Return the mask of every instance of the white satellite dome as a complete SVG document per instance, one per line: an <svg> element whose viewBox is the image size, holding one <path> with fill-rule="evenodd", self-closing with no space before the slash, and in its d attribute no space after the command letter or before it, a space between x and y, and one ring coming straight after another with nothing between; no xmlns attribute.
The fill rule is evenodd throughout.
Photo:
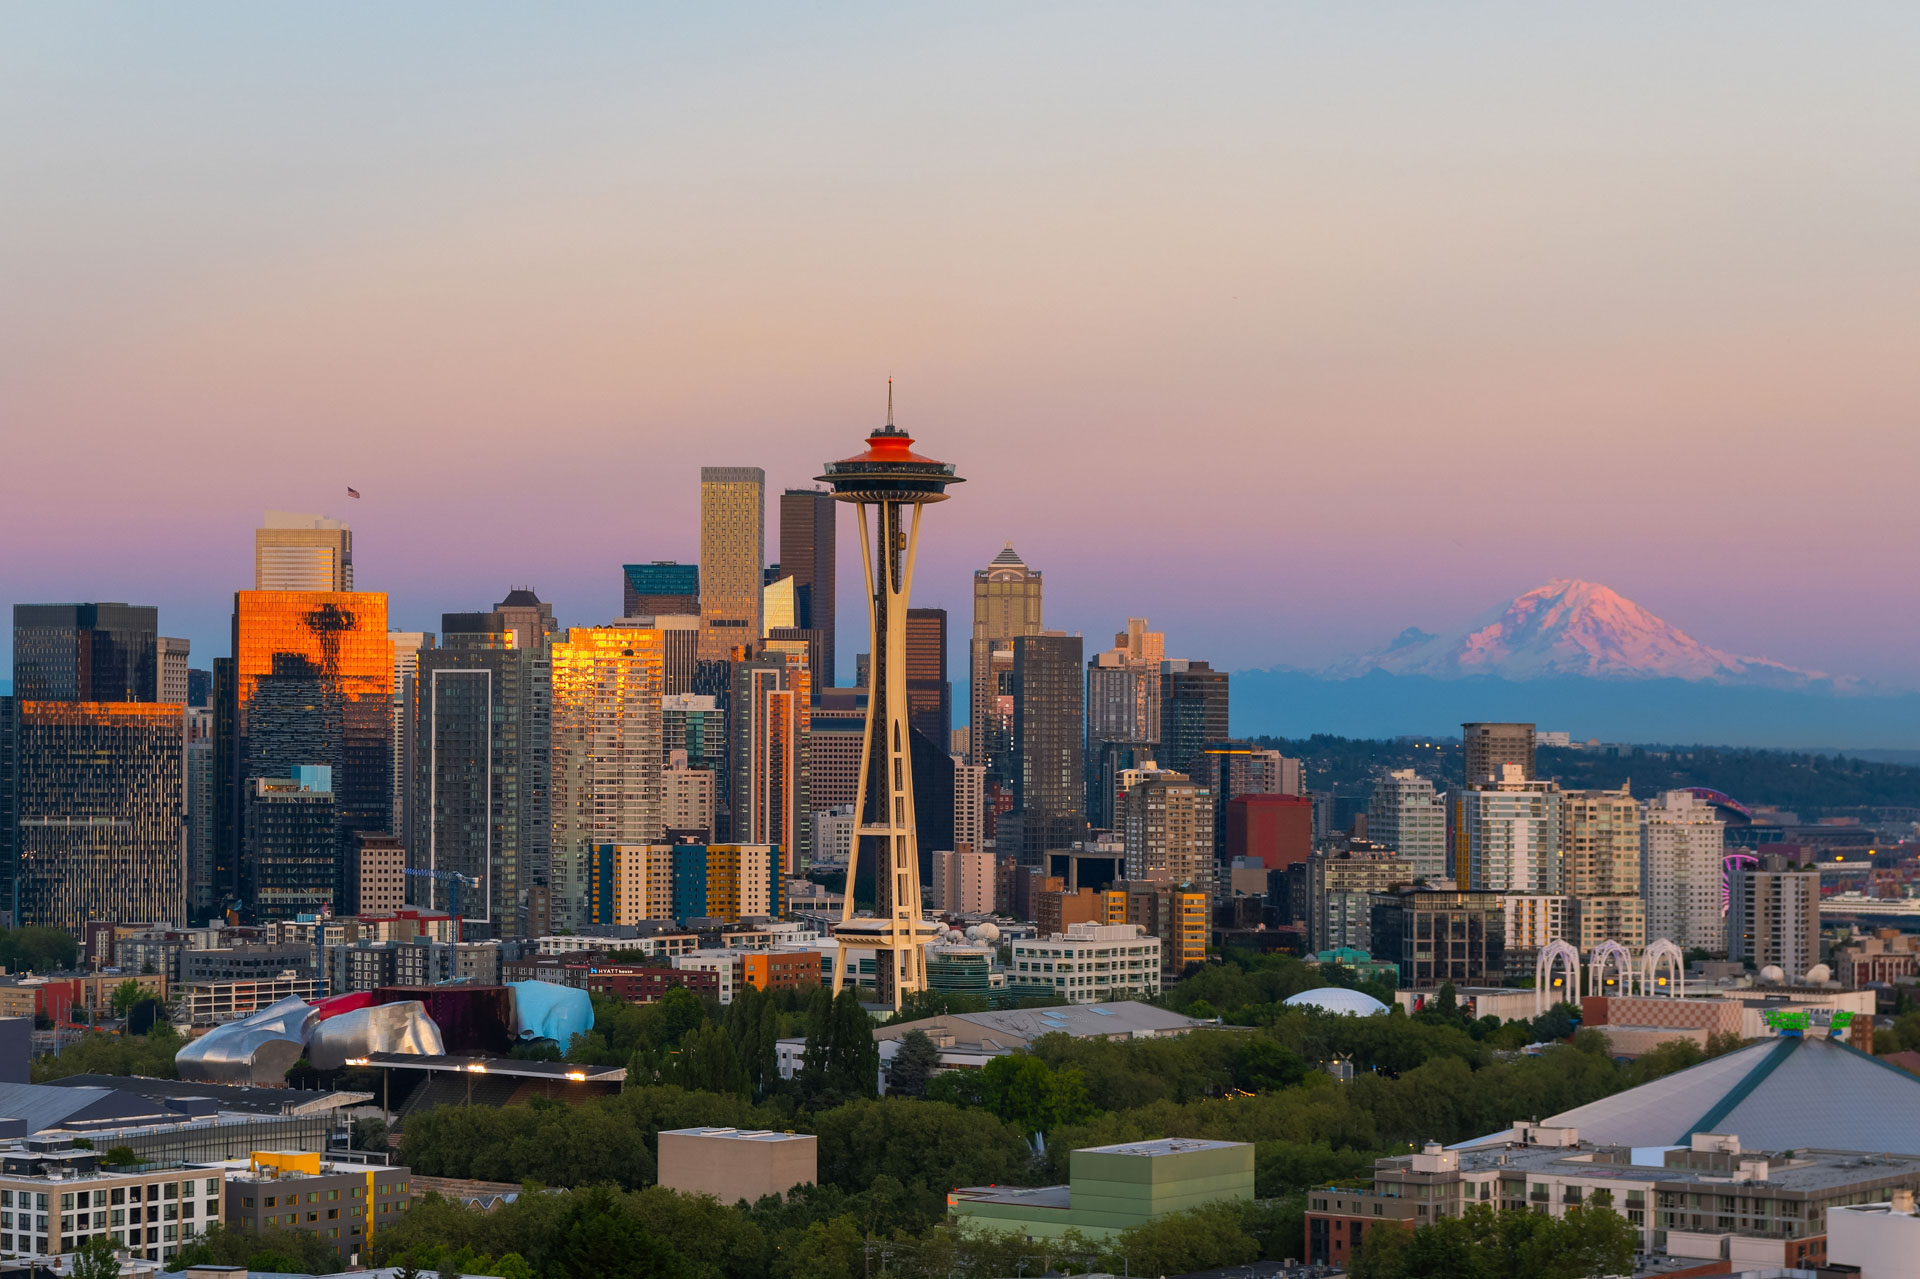
<svg viewBox="0 0 1920 1279"><path fill-rule="evenodd" d="M988 922L979 924L976 929L969 930L978 941L989 944L998 941L1001 932L995 924Z"/></svg>
<svg viewBox="0 0 1920 1279"><path fill-rule="evenodd" d="M1782 968L1776 965L1767 965L1759 970L1759 978L1762 983L1770 985L1776 985L1785 983L1785 974Z"/></svg>
<svg viewBox="0 0 1920 1279"><path fill-rule="evenodd" d="M949 943L959 943L966 940L966 936L960 929L949 929L943 939Z"/></svg>
<svg viewBox="0 0 1920 1279"><path fill-rule="evenodd" d="M1816 964L1805 973L1803 981L1812 984L1824 984L1832 980L1832 973L1830 967L1825 964Z"/></svg>
<svg viewBox="0 0 1920 1279"><path fill-rule="evenodd" d="M1380 1001L1360 991L1339 987L1323 987L1299 993L1286 999L1284 1003L1289 1006L1318 1008L1323 1011L1358 1016L1378 1015L1387 1012L1387 1006Z"/></svg>

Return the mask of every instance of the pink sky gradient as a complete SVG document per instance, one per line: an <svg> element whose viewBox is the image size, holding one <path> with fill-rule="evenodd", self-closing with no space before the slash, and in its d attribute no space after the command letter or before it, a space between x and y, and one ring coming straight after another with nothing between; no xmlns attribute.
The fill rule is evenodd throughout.
<svg viewBox="0 0 1920 1279"><path fill-rule="evenodd" d="M395 623L424 628L530 582L573 624L615 612L620 562L695 556L698 466L761 464L773 486L807 481L879 421L890 373L904 426L969 479L932 517L915 596L966 617L970 573L1009 539L1048 576L1048 622L1102 641L1131 612L1169 632L1169 650L1237 667L1322 664L1418 624L1437 631L1553 576L1603 581L1716 647L1913 686L1920 450L1919 17L1909 8L1674 10L1096 6L679 13L614 6L545 11L475 5L325 11L46 8L15 13L0 55L0 601L115 598L160 605L164 629L194 638L196 666L223 648L231 591L250 585L250 531L264 507L331 512L354 522L360 586L390 591Z"/></svg>

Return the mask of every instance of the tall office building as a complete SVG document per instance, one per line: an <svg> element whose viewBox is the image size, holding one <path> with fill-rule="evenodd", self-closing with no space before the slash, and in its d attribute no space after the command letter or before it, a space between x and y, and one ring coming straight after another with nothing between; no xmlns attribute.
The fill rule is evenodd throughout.
<svg viewBox="0 0 1920 1279"><path fill-rule="evenodd" d="M1115 829L1119 820L1115 806L1119 774L1155 759L1160 738L1160 665L1164 657L1164 634L1148 630L1146 619L1129 618L1126 631L1116 634L1113 648L1093 655L1087 663L1085 696L1086 720L1087 814L1094 829Z"/></svg>
<svg viewBox="0 0 1920 1279"><path fill-rule="evenodd" d="M624 565L622 572L623 600L622 617L641 617L668 614L700 614L700 566L672 561L654 561L649 563Z"/></svg>
<svg viewBox="0 0 1920 1279"><path fill-rule="evenodd" d="M1368 802L1368 836L1372 842L1397 851L1414 877L1436 879L1448 877L1452 872L1447 853L1447 819L1445 802L1430 780L1410 769L1390 771L1378 780Z"/></svg>
<svg viewBox="0 0 1920 1279"><path fill-rule="evenodd" d="M1041 865L1046 850L1067 847L1085 837L1084 692L1081 637L1058 633L1019 636L1013 642L1014 750L1018 768L1014 778L1014 812L1020 815L1022 847L1014 851L1026 865Z"/></svg>
<svg viewBox="0 0 1920 1279"><path fill-rule="evenodd" d="M659 631L640 627L571 628L551 649L552 686L550 808L552 830L548 890L552 914L549 926L577 928L591 921L590 874L593 848L608 844L647 845L660 843L664 828L661 787L663 654Z"/></svg>
<svg viewBox="0 0 1920 1279"><path fill-rule="evenodd" d="M872 659L854 837L841 922L834 931L842 946L871 948L875 956L876 998L899 1009L907 995L927 985L925 945L937 931L922 918L920 837L917 830L915 736L908 724L906 626L921 521L927 505L945 500L947 486L960 481L953 466L913 453L913 439L893 425L890 393L887 425L869 434L861 454L826 464L822 477L838 500L851 504L859 526L872 646ZM873 916L855 920L853 887L863 865L868 867L876 902ZM841 990L848 964L836 963L832 980L836 994Z"/></svg>
<svg viewBox="0 0 1920 1279"><path fill-rule="evenodd" d="M119 603L84 603L80 604L18 604L14 606L13 696L22 701L118 702L159 703L157 608Z"/></svg>
<svg viewBox="0 0 1920 1279"><path fill-rule="evenodd" d="M392 631L388 635L393 665L393 774L394 778L392 816L386 830L402 840L403 846L411 846L409 815L415 770L414 723L411 716L420 651L433 648L435 638L432 633Z"/></svg>
<svg viewBox="0 0 1920 1279"><path fill-rule="evenodd" d="M1146 618L1129 618L1126 631L1116 634L1113 648L1094 655L1088 662L1087 720L1089 738L1134 743L1157 743L1161 737L1160 670L1164 657L1164 633L1147 630Z"/></svg>
<svg viewBox="0 0 1920 1279"><path fill-rule="evenodd" d="M190 699L189 659L190 641L184 638L160 636L156 638L157 701L187 706Z"/></svg>
<svg viewBox="0 0 1920 1279"><path fill-rule="evenodd" d="M802 873L810 848L812 809L809 802L807 744L811 698L810 674L803 653L769 653L734 663L730 702L733 775L729 829L732 842L773 847L784 874Z"/></svg>
<svg viewBox="0 0 1920 1279"><path fill-rule="evenodd" d="M88 921L185 923L186 800L183 707L165 702L17 700L12 701L14 896L17 922L76 931Z"/></svg>
<svg viewBox="0 0 1920 1279"><path fill-rule="evenodd" d="M954 774L954 849L984 851L984 767L964 763L964 756L956 754Z"/></svg>
<svg viewBox="0 0 1920 1279"><path fill-rule="evenodd" d="M952 687L947 678L947 611L942 608L913 608L908 610L906 625L906 670L909 724L944 751L948 750L952 724Z"/></svg>
<svg viewBox="0 0 1920 1279"><path fill-rule="evenodd" d="M213 711L207 707L189 707L185 711L184 737L186 760L186 859L185 870L186 914L189 922L206 919L215 908L214 875L216 838L215 805L217 771Z"/></svg>
<svg viewBox="0 0 1920 1279"><path fill-rule="evenodd" d="M1523 780L1535 779L1535 726L1530 723L1467 722L1462 724L1466 783L1470 786L1492 786L1500 780L1506 765L1519 766Z"/></svg>
<svg viewBox="0 0 1920 1279"><path fill-rule="evenodd" d="M1012 642L1020 636L1039 634L1043 628L1043 574L1025 564L1009 542L987 567L974 572L972 634L970 644L970 743L967 762L986 767L988 790L1013 790L1012 742L1007 731L1010 714L1001 713L1000 702L1011 712Z"/></svg>
<svg viewBox="0 0 1920 1279"><path fill-rule="evenodd" d="M1642 882L1646 904L1646 936L1651 940L1668 939L1685 949L1703 949L1718 955L1727 945L1724 915L1724 825L1711 805L1687 790L1667 791L1648 803L1641 828Z"/></svg>
<svg viewBox="0 0 1920 1279"><path fill-rule="evenodd" d="M515 648L528 651L544 648L560 636L561 629L555 619L551 604L541 601L531 587L517 587L509 590L504 599L494 606L493 614L503 621L507 629L513 633Z"/></svg>
<svg viewBox="0 0 1920 1279"><path fill-rule="evenodd" d="M1189 885L1210 896L1215 881L1213 799L1209 789L1178 772L1137 770L1123 779L1120 826L1125 848L1125 878L1131 881L1151 881L1175 885Z"/></svg>
<svg viewBox="0 0 1920 1279"><path fill-rule="evenodd" d="M281 592L352 592L354 588L351 530L344 522L313 515L269 510L255 533L255 590Z"/></svg>
<svg viewBox="0 0 1920 1279"><path fill-rule="evenodd" d="M244 882L244 799L253 778L290 778L296 765L320 765L331 769L339 855L343 863L354 831L384 832L392 817L393 657L388 637L386 597L383 593L241 591L234 596L232 677L217 690L227 707L216 710L216 731L230 729L234 743L216 801L220 834L233 842L216 850L217 895L236 895Z"/></svg>
<svg viewBox="0 0 1920 1279"><path fill-rule="evenodd" d="M1462 791L1460 821L1471 890L1492 893L1558 895L1562 890L1560 794L1551 782L1527 780L1517 764L1508 763L1492 789Z"/></svg>
<svg viewBox="0 0 1920 1279"><path fill-rule="evenodd" d="M1207 744L1229 738L1229 673L1213 670L1208 661L1168 659L1161 664L1161 736L1157 762L1163 767L1190 774L1204 774L1203 750Z"/></svg>
<svg viewBox="0 0 1920 1279"><path fill-rule="evenodd" d="M753 467L702 467L701 476L700 610L702 621L698 651L699 661L725 661L736 646L755 644L763 634L762 611L764 549L764 471Z"/></svg>
<svg viewBox="0 0 1920 1279"><path fill-rule="evenodd" d="M1732 961L1749 960L1757 970L1778 967L1787 982L1798 982L1820 961L1820 875L1818 869L1799 869L1780 856L1764 856L1759 866L1734 868L1728 879L1727 956Z"/></svg>
<svg viewBox="0 0 1920 1279"><path fill-rule="evenodd" d="M1562 874L1561 892L1567 896L1569 916L1565 938L1584 954L1606 940L1618 941L1637 954L1646 944L1646 905L1641 893L1641 807L1624 786L1618 790L1581 790L1560 792L1561 829L1559 839Z"/></svg>
<svg viewBox="0 0 1920 1279"><path fill-rule="evenodd" d="M324 766L295 767L292 777L280 779L255 778L250 781L245 806L244 828L247 851L243 892L260 920L288 920L303 915L339 914L345 878L336 871L341 862L336 845L334 804L330 769Z"/></svg>
<svg viewBox="0 0 1920 1279"><path fill-rule="evenodd" d="M832 493L815 489L787 489L781 494L779 508L780 572L794 583L796 619L788 625L817 634L817 640L810 667L816 690L835 686L836 678L836 559L837 505Z"/></svg>
<svg viewBox="0 0 1920 1279"><path fill-rule="evenodd" d="M553 711L552 646L544 627L529 628L514 610L530 608L523 600L518 606L504 602L489 613L450 613L442 616L442 644L420 652L409 717L417 735L410 786L416 816L409 844L409 865L415 869L458 873L474 881L462 888L463 927L486 936L511 935L521 927L527 886L548 883L552 830L550 762ZM450 902L445 882L420 876L414 897L425 905L444 910Z"/></svg>

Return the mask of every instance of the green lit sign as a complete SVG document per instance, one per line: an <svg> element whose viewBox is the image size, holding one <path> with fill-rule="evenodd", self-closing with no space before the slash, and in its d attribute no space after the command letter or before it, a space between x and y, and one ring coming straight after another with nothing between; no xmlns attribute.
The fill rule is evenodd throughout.
<svg viewBox="0 0 1920 1279"><path fill-rule="evenodd" d="M1818 1010L1814 1011L1774 1009L1763 1011L1763 1021L1771 1029L1786 1034L1803 1034L1812 1029L1824 1027L1832 1031L1842 1031L1850 1028L1855 1016L1852 1011L1831 1010Z"/></svg>

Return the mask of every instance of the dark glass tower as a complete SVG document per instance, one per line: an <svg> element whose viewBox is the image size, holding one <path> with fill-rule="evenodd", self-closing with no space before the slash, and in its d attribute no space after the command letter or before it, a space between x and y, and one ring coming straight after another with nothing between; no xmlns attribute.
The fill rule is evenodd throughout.
<svg viewBox="0 0 1920 1279"><path fill-rule="evenodd" d="M780 496L780 573L795 580L797 614L794 629L817 634L812 672L816 690L835 685L836 504L833 493L811 489L788 489Z"/></svg>
<svg viewBox="0 0 1920 1279"><path fill-rule="evenodd" d="M157 608L118 603L20 604L14 607L13 695L23 701L117 702L158 703Z"/></svg>
<svg viewBox="0 0 1920 1279"><path fill-rule="evenodd" d="M1161 688L1161 746L1158 764L1164 769L1185 773L1194 778L1204 777L1204 750L1208 744L1229 738L1229 673L1213 670L1207 661L1168 660L1162 663Z"/></svg>
<svg viewBox="0 0 1920 1279"><path fill-rule="evenodd" d="M947 677L947 612L941 608L912 608L907 611L906 648L908 712L910 725L943 751L951 751L952 689Z"/></svg>
<svg viewBox="0 0 1920 1279"><path fill-rule="evenodd" d="M414 767L409 863L412 868L457 872L478 883L463 899L463 929L502 937L518 930L524 888L548 881L551 842L550 779L552 696L550 632L544 630L522 647L510 598L491 613L444 613L438 647L421 653L409 716L417 731ZM444 886L434 882L434 901L444 906Z"/></svg>
<svg viewBox="0 0 1920 1279"><path fill-rule="evenodd" d="M1066 847L1085 836L1084 705L1083 644L1080 636L1045 633L1018 637L1013 641L1014 741L1017 769L1014 779L1014 812L1021 814L1022 864L1042 865L1046 850Z"/></svg>

